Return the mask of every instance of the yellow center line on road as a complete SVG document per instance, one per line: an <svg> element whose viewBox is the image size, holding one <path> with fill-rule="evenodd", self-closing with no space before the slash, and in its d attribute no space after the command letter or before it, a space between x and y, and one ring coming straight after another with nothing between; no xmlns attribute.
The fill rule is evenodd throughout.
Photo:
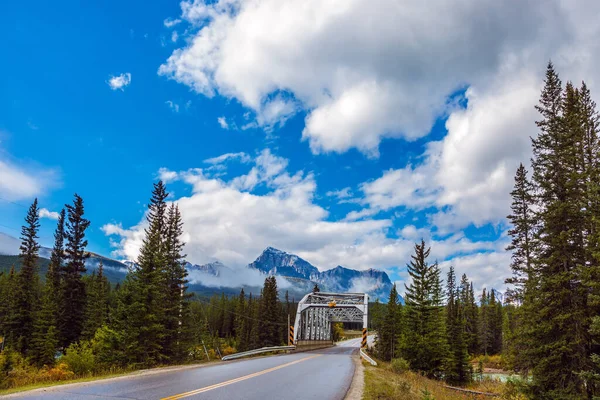
<svg viewBox="0 0 600 400"><path fill-rule="evenodd" d="M206 392L212 390L229 385L249 379L272 372L283 368L321 356L321 353L313 356L308 357L284 364L268 369L244 376L209 386L191 391L163 398L160 400L175 400Z"/></svg>

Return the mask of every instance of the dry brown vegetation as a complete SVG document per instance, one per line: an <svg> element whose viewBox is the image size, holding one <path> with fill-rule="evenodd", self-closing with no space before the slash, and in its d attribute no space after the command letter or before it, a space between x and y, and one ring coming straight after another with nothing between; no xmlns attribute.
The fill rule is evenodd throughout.
<svg viewBox="0 0 600 400"><path fill-rule="evenodd" d="M444 383L428 379L416 373L409 371L399 374L392 371L389 363L380 362L379 366L375 367L368 365L365 366L365 387L363 400L382 400L386 399L405 400L439 400L443 399L454 400L492 399L509 398L511 397L493 397L482 395L476 395L463 393L444 387ZM505 391L504 385L499 382L486 381L472 385L468 388L473 390L499 394Z"/></svg>

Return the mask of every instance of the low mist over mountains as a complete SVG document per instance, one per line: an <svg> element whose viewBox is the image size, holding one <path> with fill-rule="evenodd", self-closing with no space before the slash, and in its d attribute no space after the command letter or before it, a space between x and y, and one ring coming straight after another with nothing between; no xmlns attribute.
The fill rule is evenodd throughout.
<svg viewBox="0 0 600 400"><path fill-rule="evenodd" d="M343 292L367 292L373 300L387 301L392 284L387 274L383 271L372 269L360 271L339 266L333 269L321 272L314 266L298 256L268 246L257 259L245 267L232 269L218 261L201 265L187 263L186 268L189 274L190 290L200 295L209 295L215 293L237 294L242 287L248 293L259 295L266 275L276 275L281 296L287 291L297 299L312 290L316 283L322 291ZM129 268L135 264L131 261L119 261L93 253L86 262L87 273L92 273L102 260L105 274L111 283L121 282L125 277ZM19 260L16 256L19 252L19 239L0 233L0 272L9 270L12 265L19 267ZM47 270L51 249L42 246L40 250L39 274L43 277Z"/></svg>

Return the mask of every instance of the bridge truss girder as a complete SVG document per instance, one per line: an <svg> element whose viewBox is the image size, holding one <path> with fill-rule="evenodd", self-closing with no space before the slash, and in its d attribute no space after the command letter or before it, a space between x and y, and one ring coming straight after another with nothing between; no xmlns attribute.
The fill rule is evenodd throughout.
<svg viewBox="0 0 600 400"><path fill-rule="evenodd" d="M368 295L364 293L329 293L317 292L307 294L299 303L294 328L294 345L299 340L332 340L332 322L363 322L363 329L367 329L368 311Z"/></svg>

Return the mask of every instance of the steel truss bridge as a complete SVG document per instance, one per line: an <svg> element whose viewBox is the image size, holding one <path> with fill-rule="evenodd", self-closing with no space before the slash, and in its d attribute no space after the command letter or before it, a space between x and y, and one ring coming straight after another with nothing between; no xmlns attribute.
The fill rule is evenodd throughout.
<svg viewBox="0 0 600 400"><path fill-rule="evenodd" d="M363 322L363 342L361 347L366 347L366 333L368 317L368 295L365 293L336 293L314 292L306 295L299 303L293 331L293 344L298 344L299 341L332 341L332 323L339 322Z"/></svg>

